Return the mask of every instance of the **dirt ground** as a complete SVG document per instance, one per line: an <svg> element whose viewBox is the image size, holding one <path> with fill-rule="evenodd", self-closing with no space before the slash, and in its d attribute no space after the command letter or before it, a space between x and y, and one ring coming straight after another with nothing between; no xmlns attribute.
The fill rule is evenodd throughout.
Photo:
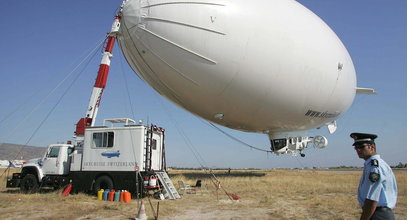
<svg viewBox="0 0 407 220"><path fill-rule="evenodd" d="M295 201L283 199L283 197L274 201L275 206L265 207L258 204L262 201L252 200L233 201L223 198L218 201L211 196L212 201L208 201L208 195L198 193L183 195L183 198L178 200L166 200L162 201L154 200L150 200L156 212L158 202L160 203L158 219L355 219L353 211L349 213L342 213L335 217L335 211L328 213L322 213L316 216L308 212L306 208L297 205ZM133 219L137 216L138 208L138 201L135 200L128 204L114 202L100 201L86 195L72 195L68 198L60 199L58 194L37 195L35 198L20 194L8 194L8 198L4 198L3 192L0 197L3 202L11 202L14 204L6 207L1 204L0 213L1 219ZM146 213L150 219L155 219L152 209L148 200L144 200L145 204Z"/></svg>
<svg viewBox="0 0 407 220"><path fill-rule="evenodd" d="M195 171L180 171L169 173L175 185L180 180L193 185L198 178L204 183L200 189L187 191L179 190L182 195L182 199L170 200L144 199L145 209L149 219L155 219L154 214L159 203L158 219L339 219L357 219L360 214L360 209L356 199L356 190L360 172L327 172L269 171L246 171L242 172L232 171L232 175L221 171L218 175L219 180L226 191L239 195L240 201L230 200L223 190L217 190L206 174ZM61 198L60 192L45 192L28 195L22 194L17 190L11 190L4 188L0 188L0 219L134 219L137 214L140 201L134 200L129 203L98 201L95 195L79 194ZM407 192L406 188L407 172L397 172L396 176L399 184L399 197L397 206L394 211L397 219L407 219Z"/></svg>

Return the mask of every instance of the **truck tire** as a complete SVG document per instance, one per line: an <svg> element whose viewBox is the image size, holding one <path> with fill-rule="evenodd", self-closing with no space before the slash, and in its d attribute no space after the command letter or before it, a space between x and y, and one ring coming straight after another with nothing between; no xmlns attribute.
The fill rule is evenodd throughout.
<svg viewBox="0 0 407 220"><path fill-rule="evenodd" d="M114 187L112 179L108 176L101 176L97 178L94 184L93 190L96 194L100 189L113 189Z"/></svg>
<svg viewBox="0 0 407 220"><path fill-rule="evenodd" d="M32 174L27 174L22 180L20 184L20 190L21 192L30 194L38 192L39 188L39 186L38 181L36 176Z"/></svg>

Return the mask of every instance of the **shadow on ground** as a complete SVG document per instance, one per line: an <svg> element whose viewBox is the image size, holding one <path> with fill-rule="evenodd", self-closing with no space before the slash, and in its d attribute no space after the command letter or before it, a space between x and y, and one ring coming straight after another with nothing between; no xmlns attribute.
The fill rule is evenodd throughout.
<svg viewBox="0 0 407 220"><path fill-rule="evenodd" d="M0 191L0 193L15 194L23 194L25 193L21 193L21 191L17 188L15 189L11 189ZM43 194L53 193L58 190L55 190L51 188L41 188L38 192L38 193Z"/></svg>
<svg viewBox="0 0 407 220"><path fill-rule="evenodd" d="M266 175L266 173L254 172L230 172L230 173L226 171L225 173L215 173L216 177L227 177L231 178L236 177L262 177ZM170 177L173 178L179 175L181 175L187 178L188 179L208 179L210 178L210 174L204 173L188 172L184 172L186 173L178 174L169 174Z"/></svg>

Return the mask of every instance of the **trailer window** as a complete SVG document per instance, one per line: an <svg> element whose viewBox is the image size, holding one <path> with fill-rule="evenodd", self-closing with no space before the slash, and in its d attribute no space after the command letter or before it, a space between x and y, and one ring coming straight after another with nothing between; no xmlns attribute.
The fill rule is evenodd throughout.
<svg viewBox="0 0 407 220"><path fill-rule="evenodd" d="M98 148L109 148L113 147L114 139L114 133L112 132L100 132L98 133L93 133L93 147Z"/></svg>
<svg viewBox="0 0 407 220"><path fill-rule="evenodd" d="M158 140L154 139L152 141L152 149L155 150L157 149L157 141Z"/></svg>

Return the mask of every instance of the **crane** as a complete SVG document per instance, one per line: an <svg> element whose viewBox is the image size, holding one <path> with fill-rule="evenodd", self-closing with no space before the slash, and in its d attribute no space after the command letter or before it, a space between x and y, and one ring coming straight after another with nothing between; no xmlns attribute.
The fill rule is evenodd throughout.
<svg viewBox="0 0 407 220"><path fill-rule="evenodd" d="M82 118L76 123L75 138L78 144L83 141L85 130L86 127L93 126L95 123L100 103L104 89L105 88L109 72L110 64L112 57L113 57L112 52L114 45L116 39L119 32L120 25L120 21L121 17L119 13L115 18L113 22L111 30L108 34L107 38L107 42L102 57L97 76L93 88L85 117Z"/></svg>

